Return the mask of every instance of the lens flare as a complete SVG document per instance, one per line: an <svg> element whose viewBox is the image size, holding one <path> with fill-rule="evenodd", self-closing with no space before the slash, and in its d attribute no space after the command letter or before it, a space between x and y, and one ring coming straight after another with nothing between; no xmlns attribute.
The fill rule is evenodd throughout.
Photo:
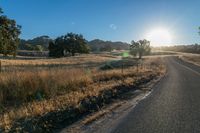
<svg viewBox="0 0 200 133"><path fill-rule="evenodd" d="M146 38L148 38L146 39L150 41L152 46L169 46L172 42L172 37L170 33L167 29L163 28L157 28L152 30L147 34Z"/></svg>

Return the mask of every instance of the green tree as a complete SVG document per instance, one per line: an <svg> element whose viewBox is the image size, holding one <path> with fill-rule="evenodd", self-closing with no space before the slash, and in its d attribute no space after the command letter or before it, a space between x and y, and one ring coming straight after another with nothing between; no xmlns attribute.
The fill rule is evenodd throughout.
<svg viewBox="0 0 200 133"><path fill-rule="evenodd" d="M84 39L82 35L71 33L69 33L63 36L59 36L61 37L56 38L54 42L50 42L49 45L49 56L56 57L61 57L65 55L67 53L73 56L76 54L74 53L89 53L89 49L90 50L85 39Z"/></svg>
<svg viewBox="0 0 200 133"><path fill-rule="evenodd" d="M86 41L83 37L83 36L78 34L72 33L68 33L68 34L64 36L64 42L63 44L64 50L67 50L65 51L71 53L72 57L73 55L74 57L75 53L89 53L89 47L87 45Z"/></svg>
<svg viewBox="0 0 200 133"><path fill-rule="evenodd" d="M140 59L141 59L143 55L147 55L150 54L151 50L150 43L150 41L148 41L144 39L145 40L140 40L136 42L134 41L131 42L130 49L130 54L135 55L133 56L137 56L138 54L139 58Z"/></svg>
<svg viewBox="0 0 200 133"><path fill-rule="evenodd" d="M15 21L16 20L13 20L6 17L8 16L3 15L3 12L1 8L0 9L0 53L1 53L5 56L9 55L7 54L12 54L14 56L16 55L16 51L19 43L19 36L21 32L20 33L21 26L17 25Z"/></svg>
<svg viewBox="0 0 200 133"><path fill-rule="evenodd" d="M49 52L49 56L52 57L63 57L64 55L64 53L62 45L61 46L60 41L58 44L58 37L56 40L56 43L52 41L49 42L49 48L48 46Z"/></svg>

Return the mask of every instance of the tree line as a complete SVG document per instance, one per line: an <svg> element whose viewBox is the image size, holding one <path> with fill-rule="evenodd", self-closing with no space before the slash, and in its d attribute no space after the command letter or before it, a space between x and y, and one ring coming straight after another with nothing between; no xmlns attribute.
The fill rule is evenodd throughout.
<svg viewBox="0 0 200 133"><path fill-rule="evenodd" d="M82 37L84 36L77 34L73 33L69 33L65 35L57 38L56 37L55 41L50 41L49 46L49 56L52 57L63 57L67 55L75 56L75 53L89 53L90 49L88 45L87 46L87 41ZM145 40L140 40L136 42L134 41L133 40L129 46L130 48L130 54L134 56L138 56L139 60L140 58L141 60L142 56L150 54L151 50L150 43L150 41L143 39ZM103 47L105 48L105 51L111 52L112 48L111 46L107 47ZM107 46L107 45L108 44L104 45Z"/></svg>

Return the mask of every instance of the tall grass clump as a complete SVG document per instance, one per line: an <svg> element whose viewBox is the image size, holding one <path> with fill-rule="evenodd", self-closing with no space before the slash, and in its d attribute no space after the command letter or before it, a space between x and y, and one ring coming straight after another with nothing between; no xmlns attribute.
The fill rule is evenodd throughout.
<svg viewBox="0 0 200 133"><path fill-rule="evenodd" d="M86 73L83 69L73 69L69 70L63 69L55 69L53 70L47 70L37 71L31 72L33 71L17 72L9 72L1 73L0 78L0 104L3 105L16 105L25 102L30 102L28 101L47 99L56 96L61 95L68 92L85 87L92 82L90 75Z"/></svg>

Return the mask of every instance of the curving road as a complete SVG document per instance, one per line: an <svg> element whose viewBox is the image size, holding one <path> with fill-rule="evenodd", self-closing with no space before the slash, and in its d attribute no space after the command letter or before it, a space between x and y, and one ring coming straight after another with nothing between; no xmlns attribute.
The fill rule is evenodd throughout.
<svg viewBox="0 0 200 133"><path fill-rule="evenodd" d="M140 102L125 118L121 120L119 124L114 128L113 133L200 133L200 67L184 62L180 60L176 57L168 57L164 60L166 60L167 69L167 73L165 77L156 85L153 92L145 99Z"/></svg>

